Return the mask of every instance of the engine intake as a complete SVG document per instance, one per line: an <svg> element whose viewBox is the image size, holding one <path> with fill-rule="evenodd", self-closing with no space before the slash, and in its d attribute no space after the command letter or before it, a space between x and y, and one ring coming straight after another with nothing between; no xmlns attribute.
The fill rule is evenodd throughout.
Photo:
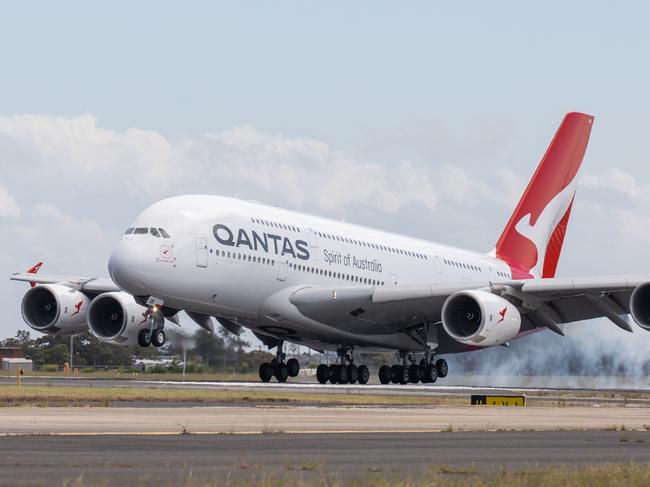
<svg viewBox="0 0 650 487"><path fill-rule="evenodd" d="M521 323L521 316L516 307L504 299L489 292L477 290L459 291L448 297L443 306L442 313L442 324L445 331L454 339L461 343L474 346L487 347L502 344L516 337L520 331Z"/></svg>
<svg viewBox="0 0 650 487"><path fill-rule="evenodd" d="M44 284L32 288L24 295L21 305L22 316L27 325L37 331L48 334L65 335L78 333L85 329L86 313L90 299L79 291L60 284Z"/></svg>
<svg viewBox="0 0 650 487"><path fill-rule="evenodd" d="M630 312L635 322L643 329L650 332L650 283L645 283L638 286L633 292L630 299Z"/></svg>
<svg viewBox="0 0 650 487"><path fill-rule="evenodd" d="M88 310L88 324L91 331L97 338L103 341L116 344L129 345L136 343L137 339L137 331L147 326L147 308L137 304L132 296L123 292L109 292L101 295L94 299Z"/></svg>

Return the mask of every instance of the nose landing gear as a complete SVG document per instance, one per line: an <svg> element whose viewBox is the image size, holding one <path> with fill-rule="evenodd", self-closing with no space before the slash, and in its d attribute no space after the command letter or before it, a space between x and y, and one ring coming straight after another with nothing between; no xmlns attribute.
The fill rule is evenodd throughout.
<svg viewBox="0 0 650 487"><path fill-rule="evenodd" d="M138 333L138 344L142 347L147 347L151 345L157 348L162 347L164 344L166 339L164 331L163 332L165 318L160 308L156 305L153 305L147 312L146 318L149 326L140 330Z"/></svg>

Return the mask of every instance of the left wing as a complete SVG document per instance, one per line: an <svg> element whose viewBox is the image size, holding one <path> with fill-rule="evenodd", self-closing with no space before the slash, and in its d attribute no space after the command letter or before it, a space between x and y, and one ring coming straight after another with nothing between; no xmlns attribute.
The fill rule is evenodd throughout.
<svg viewBox="0 0 650 487"><path fill-rule="evenodd" d="M75 276L49 275L43 275L27 272L23 273L16 273L11 276L11 280L27 282L37 284L62 284L80 291L91 294L97 294L107 292L122 291L111 279L105 278L91 278Z"/></svg>

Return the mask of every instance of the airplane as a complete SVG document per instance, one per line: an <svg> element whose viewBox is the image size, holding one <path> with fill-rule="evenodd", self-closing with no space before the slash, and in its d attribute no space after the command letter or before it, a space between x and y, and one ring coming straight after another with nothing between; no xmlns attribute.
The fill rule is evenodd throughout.
<svg viewBox="0 0 650 487"><path fill-rule="evenodd" d="M320 352L336 351L336 363L319 365L315 374L319 383L368 383L370 369L354 359L365 352L393 352L397 363L381 365L378 373L381 384L432 383L448 374L448 363L440 356L507 344L514 339L547 329L564 336L562 324L603 317L627 332L633 331L628 314L644 330L650 331L650 276L627 276L555 278L578 181L578 175L595 118L588 113L567 113L492 251L480 253L248 201L212 195L188 195L166 198L145 209L125 232L109 257L108 268L111 279L39 275L37 263L29 272L13 274L10 279L32 283L22 300L21 313L28 326L42 333L66 335L89 329L99 339L113 344L161 347L165 342L165 322L178 323L181 309L201 327L214 332L214 321L236 335L246 327L270 349L276 348L274 360L259 365L260 380L282 382L299 374L300 364L295 358L287 360L283 349L286 342L302 345Z"/></svg>

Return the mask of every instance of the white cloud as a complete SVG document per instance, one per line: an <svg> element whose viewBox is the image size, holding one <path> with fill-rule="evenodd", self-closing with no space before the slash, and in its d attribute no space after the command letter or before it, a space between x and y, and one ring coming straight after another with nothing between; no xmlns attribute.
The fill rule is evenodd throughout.
<svg viewBox="0 0 650 487"><path fill-rule="evenodd" d="M70 118L35 115L0 117L0 133L10 140L16 153L28 154L31 166L39 169L39 176L60 183L64 191L90 185L100 194L115 195L121 186L131 195L144 193L159 197L178 192L197 192L197 188L212 188L214 193L244 184L282 198L292 207L315 206L326 211L342 213L346 207L357 204L385 212L394 212L404 205L416 202L432 210L442 200L473 205L484 200L504 204L509 193L507 172L499 169L494 180L485 183L476 175L468 176L464 170L449 164L434 166L405 161L395 163L360 161L319 141L260 133L250 126L236 127L226 131L185 137L177 141L169 140L157 132L132 129L120 133L98 127L96 118L88 115Z"/></svg>
<svg viewBox="0 0 650 487"><path fill-rule="evenodd" d="M20 218L21 214L20 208L18 206L15 199L4 186L0 185L0 217L5 218Z"/></svg>

